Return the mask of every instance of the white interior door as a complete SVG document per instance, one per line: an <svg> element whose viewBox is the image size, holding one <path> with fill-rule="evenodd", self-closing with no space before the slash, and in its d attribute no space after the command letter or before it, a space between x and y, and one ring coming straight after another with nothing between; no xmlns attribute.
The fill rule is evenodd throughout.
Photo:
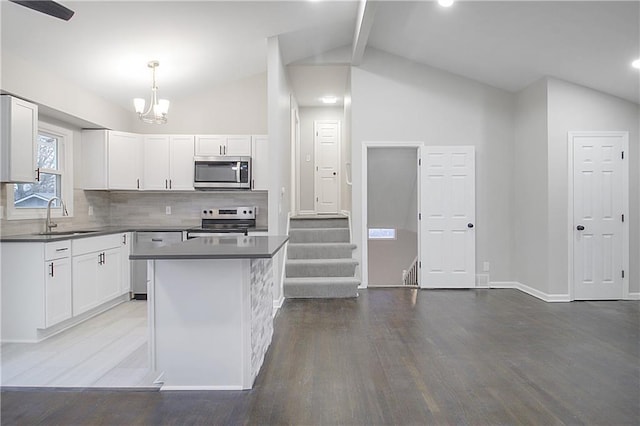
<svg viewBox="0 0 640 426"><path fill-rule="evenodd" d="M315 181L316 213L338 213L339 187L338 173L339 167L339 121L331 120L314 122L315 140L314 144L315 148L315 156L316 174Z"/></svg>
<svg viewBox="0 0 640 426"><path fill-rule="evenodd" d="M419 285L423 288L475 288L475 168L474 147L470 146L436 147L427 145L422 153L421 194L421 233L422 279Z"/></svg>
<svg viewBox="0 0 640 426"><path fill-rule="evenodd" d="M624 297L623 286L623 216L624 212L623 149L625 134L620 132L612 133L576 133L569 134L573 145L573 244L574 299L579 300L610 299L620 299Z"/></svg>

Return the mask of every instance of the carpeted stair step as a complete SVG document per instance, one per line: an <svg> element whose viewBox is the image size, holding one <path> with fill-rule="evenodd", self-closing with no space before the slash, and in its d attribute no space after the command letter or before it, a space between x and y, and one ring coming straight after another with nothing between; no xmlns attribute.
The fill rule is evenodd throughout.
<svg viewBox="0 0 640 426"><path fill-rule="evenodd" d="M288 244L288 259L327 259L350 258L352 257L352 251L356 248L356 244L346 243L300 243L296 244Z"/></svg>
<svg viewBox="0 0 640 426"><path fill-rule="evenodd" d="M358 262L353 259L349 258L347 259L289 259L286 263L286 277L353 277Z"/></svg>
<svg viewBox="0 0 640 426"><path fill-rule="evenodd" d="M360 284L359 280L353 277L306 277L304 278L286 278L284 281L284 296L288 298L351 298L359 296L357 290Z"/></svg>
<svg viewBox="0 0 640 426"><path fill-rule="evenodd" d="M291 219L290 224L290 229L313 228L349 228L348 218L323 218L311 217L309 218L301 218Z"/></svg>
<svg viewBox="0 0 640 426"><path fill-rule="evenodd" d="M346 243L350 242L350 234L348 228L301 228L297 229L289 229L289 244L306 243L311 243L315 242L322 243L338 243L342 242Z"/></svg>

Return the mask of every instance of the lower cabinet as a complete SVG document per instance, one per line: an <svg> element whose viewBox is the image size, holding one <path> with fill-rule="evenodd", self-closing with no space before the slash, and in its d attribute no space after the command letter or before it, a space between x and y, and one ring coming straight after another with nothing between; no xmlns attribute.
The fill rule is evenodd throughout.
<svg viewBox="0 0 640 426"><path fill-rule="evenodd" d="M71 259L67 257L45 262L45 281L44 285L45 297L45 327L49 327L72 317L72 296L71 273Z"/></svg>
<svg viewBox="0 0 640 426"><path fill-rule="evenodd" d="M56 332L56 325L63 323L71 325L81 321L77 316L98 306L110 302L117 303L117 299L129 290L129 279L123 284L124 270L128 266L129 233L119 233L107 235L49 242L2 242L0 252L0 294L0 337L2 342L37 342Z"/></svg>
<svg viewBox="0 0 640 426"><path fill-rule="evenodd" d="M72 262L73 278L73 315L79 315L121 294L121 276L122 259L119 239L121 234L117 234L115 240L112 236L88 238L81 240L77 240L80 247L76 247L76 240L74 246ZM88 253L81 253L88 250Z"/></svg>

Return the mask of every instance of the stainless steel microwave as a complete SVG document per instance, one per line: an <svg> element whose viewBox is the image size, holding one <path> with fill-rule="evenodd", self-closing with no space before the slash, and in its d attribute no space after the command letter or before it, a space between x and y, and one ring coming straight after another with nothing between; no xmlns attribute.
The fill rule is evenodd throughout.
<svg viewBox="0 0 640 426"><path fill-rule="evenodd" d="M251 157L205 156L196 156L194 159L194 187L197 189L251 189Z"/></svg>

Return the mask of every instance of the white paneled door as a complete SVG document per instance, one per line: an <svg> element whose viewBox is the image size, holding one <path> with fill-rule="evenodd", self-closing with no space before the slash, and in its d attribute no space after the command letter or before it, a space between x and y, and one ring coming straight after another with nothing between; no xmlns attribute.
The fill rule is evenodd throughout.
<svg viewBox="0 0 640 426"><path fill-rule="evenodd" d="M627 134L622 132L600 133L581 133L575 132L570 134L573 150L573 246L574 300L620 299L624 297L623 286L624 279L623 264L624 193L623 178L623 151Z"/></svg>
<svg viewBox="0 0 640 426"><path fill-rule="evenodd" d="M475 288L475 168L474 147L470 146L426 146L422 150L421 195L421 243L422 269L420 287L425 288Z"/></svg>
<svg viewBox="0 0 640 426"><path fill-rule="evenodd" d="M316 213L338 213L339 187L338 173L339 167L339 121L332 120L314 122L315 140L315 156L316 174L315 181Z"/></svg>

